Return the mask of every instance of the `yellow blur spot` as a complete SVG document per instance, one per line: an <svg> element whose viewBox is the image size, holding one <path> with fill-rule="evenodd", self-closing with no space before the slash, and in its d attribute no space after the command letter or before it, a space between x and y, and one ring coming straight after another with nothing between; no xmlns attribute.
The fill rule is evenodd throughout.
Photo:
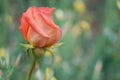
<svg viewBox="0 0 120 80"><path fill-rule="evenodd" d="M62 10L61 9L57 9L55 12L55 15L58 20L63 20L64 16L64 14Z"/></svg>
<svg viewBox="0 0 120 80"><path fill-rule="evenodd" d="M0 48L0 57L2 58L6 58L6 50L4 48Z"/></svg>
<svg viewBox="0 0 120 80"><path fill-rule="evenodd" d="M53 77L49 80L58 80L54 77Z"/></svg>
<svg viewBox="0 0 120 80"><path fill-rule="evenodd" d="M86 11L86 7L83 1L76 0L73 4L73 6L76 11L80 13L85 13Z"/></svg>
<svg viewBox="0 0 120 80"><path fill-rule="evenodd" d="M50 68L46 68L45 75L45 76L44 80L49 80L50 76L50 72L51 72Z"/></svg>
<svg viewBox="0 0 120 80"><path fill-rule="evenodd" d="M73 27L72 32L74 35L76 37L80 35L82 31L81 30L80 26L78 25L77 25Z"/></svg>
<svg viewBox="0 0 120 80"><path fill-rule="evenodd" d="M90 27L89 23L85 21L81 21L80 24L81 28L86 31L90 31Z"/></svg>
<svg viewBox="0 0 120 80"><path fill-rule="evenodd" d="M51 52L47 50L45 53L45 56L50 57L52 53Z"/></svg>
<svg viewBox="0 0 120 80"><path fill-rule="evenodd" d="M12 24L13 23L12 18L12 16L8 15L7 16L6 14L5 19L8 24Z"/></svg>
<svg viewBox="0 0 120 80"><path fill-rule="evenodd" d="M117 0L116 3L119 10L120 8L120 0Z"/></svg>
<svg viewBox="0 0 120 80"><path fill-rule="evenodd" d="M75 37L76 38L81 35L82 32L85 31L90 31L90 24L88 22L84 21L82 21L78 22L72 29L72 32Z"/></svg>
<svg viewBox="0 0 120 80"><path fill-rule="evenodd" d="M56 55L54 59L54 61L56 64L62 61L62 59L60 55Z"/></svg>

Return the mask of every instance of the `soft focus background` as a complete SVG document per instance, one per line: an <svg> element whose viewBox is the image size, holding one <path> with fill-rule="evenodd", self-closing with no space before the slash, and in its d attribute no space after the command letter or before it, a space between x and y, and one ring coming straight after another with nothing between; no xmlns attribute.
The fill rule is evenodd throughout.
<svg viewBox="0 0 120 80"><path fill-rule="evenodd" d="M50 54L46 54L38 63L40 63L40 65L37 64L34 74L32 77L32 80L43 80L43 79L45 75L45 71L50 75L50 79L48 80L120 80L120 0L0 0L0 80L25 80L26 74L27 74L30 67L31 63L33 59L31 55L30 58L27 56L24 48L20 46L20 43L26 43L22 37L20 32L19 29L20 22L20 18L22 14L28 7L32 6L36 6L55 7L56 9L54 13L54 21L61 27L63 34L62 39L58 42L64 42L62 43L64 44L57 48L57 50L54 57L54 62L52 65L52 59Z"/></svg>

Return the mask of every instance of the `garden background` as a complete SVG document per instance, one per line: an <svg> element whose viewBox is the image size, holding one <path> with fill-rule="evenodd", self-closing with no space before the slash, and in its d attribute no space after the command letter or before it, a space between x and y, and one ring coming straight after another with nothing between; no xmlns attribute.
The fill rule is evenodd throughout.
<svg viewBox="0 0 120 80"><path fill-rule="evenodd" d="M62 30L62 35L63 33L61 40L58 42L62 42L63 44L57 48L56 53L54 53L54 63L52 63L52 59L50 54L49 53L44 56L41 60L39 66L37 63L37 66L32 77L32 80L42 80L44 77L46 69L47 67L47 71L50 71L51 80L120 80L120 0L0 0L0 80L25 80L26 75L30 67L32 60L33 60L32 56L28 57L26 53L24 48L19 44L22 43L26 43L22 37L20 31L19 32L20 19L22 15L23 11L24 13L28 7L33 6L37 6L42 7L40 6L49 7L55 7L56 9L54 12L53 17L54 15L54 21L60 26Z"/></svg>

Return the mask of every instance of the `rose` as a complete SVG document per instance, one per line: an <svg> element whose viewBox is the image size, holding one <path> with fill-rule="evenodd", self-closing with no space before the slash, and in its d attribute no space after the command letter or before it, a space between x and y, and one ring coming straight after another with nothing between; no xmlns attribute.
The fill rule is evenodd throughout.
<svg viewBox="0 0 120 80"><path fill-rule="evenodd" d="M61 31L58 25L55 24L53 20L52 16L54 9L54 8L38 7L29 7L27 11L23 13L21 20L20 30L25 40L29 42L32 45L36 47L49 47L57 42L61 37Z"/></svg>

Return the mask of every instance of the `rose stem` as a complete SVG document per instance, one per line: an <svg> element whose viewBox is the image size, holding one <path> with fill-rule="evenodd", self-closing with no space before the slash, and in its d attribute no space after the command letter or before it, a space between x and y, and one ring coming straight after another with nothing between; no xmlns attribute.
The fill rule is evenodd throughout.
<svg viewBox="0 0 120 80"><path fill-rule="evenodd" d="M35 56L34 55L34 60L32 64L31 68L27 76L26 80L30 80L34 69L37 61L37 57Z"/></svg>

